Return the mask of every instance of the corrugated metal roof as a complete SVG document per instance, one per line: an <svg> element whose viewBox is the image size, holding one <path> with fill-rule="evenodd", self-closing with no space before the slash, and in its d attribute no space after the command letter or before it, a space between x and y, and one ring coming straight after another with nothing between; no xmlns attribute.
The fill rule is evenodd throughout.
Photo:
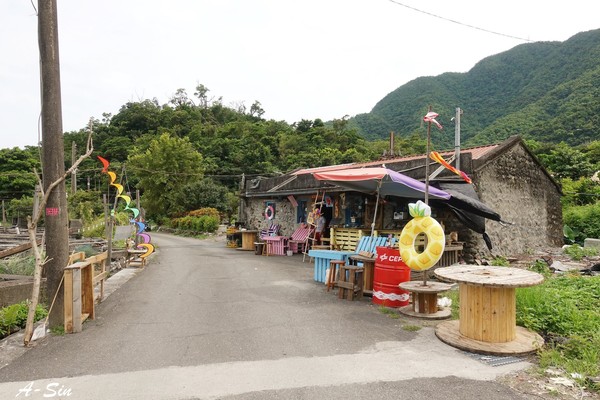
<svg viewBox="0 0 600 400"><path fill-rule="evenodd" d="M341 169L377 166L388 163L390 164L407 161L421 159L425 158L425 154L418 155L415 155L368 162L362 163L353 163L328 166L303 169L293 172L292 175L299 175L320 172L332 171ZM461 150L461 154L470 153L473 160L476 160L498 147L500 144L494 144L492 145L480 146ZM455 151L451 151L439 152L445 158L452 156Z"/></svg>

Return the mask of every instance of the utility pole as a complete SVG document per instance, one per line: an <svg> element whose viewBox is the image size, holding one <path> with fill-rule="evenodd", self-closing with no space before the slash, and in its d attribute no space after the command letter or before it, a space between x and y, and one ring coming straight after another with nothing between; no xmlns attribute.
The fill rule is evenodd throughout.
<svg viewBox="0 0 600 400"><path fill-rule="evenodd" d="M65 174L62 122L61 92L57 13L57 7L56 0L38 0L38 40L40 56L41 95L42 157L43 187L45 191L54 182L60 179ZM63 291L59 289L64 267L68 264L68 219L66 195L66 186L64 180L50 193L45 210L46 254L49 260L45 265L47 280L46 294L51 299L56 293L56 301L49 317L50 327L64 325L63 309L64 305Z"/></svg>
<svg viewBox="0 0 600 400"><path fill-rule="evenodd" d="M77 172L75 168L72 172L71 183L71 191L73 195L74 195L77 189L77 185L76 181L77 177ZM76 154L77 146L74 140L72 143L71 154L72 161L71 159L71 165L75 164L76 158Z"/></svg>
<svg viewBox="0 0 600 400"><path fill-rule="evenodd" d="M458 106L455 110L456 114L455 115L455 166L457 170L460 170L460 118L462 114L462 111Z"/></svg>

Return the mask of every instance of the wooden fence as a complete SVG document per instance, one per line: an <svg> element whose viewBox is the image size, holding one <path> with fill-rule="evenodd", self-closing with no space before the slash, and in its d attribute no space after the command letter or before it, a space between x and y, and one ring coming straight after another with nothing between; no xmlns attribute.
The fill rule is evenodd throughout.
<svg viewBox="0 0 600 400"><path fill-rule="evenodd" d="M104 282L108 275L106 268L107 252L97 255L85 258L85 253L79 252L70 256L69 260L69 264L64 270L64 325L66 333L74 333L82 331L82 325L85 319L95 319L95 305L96 301L101 302L104 296ZM99 295L95 296L95 287L100 283Z"/></svg>

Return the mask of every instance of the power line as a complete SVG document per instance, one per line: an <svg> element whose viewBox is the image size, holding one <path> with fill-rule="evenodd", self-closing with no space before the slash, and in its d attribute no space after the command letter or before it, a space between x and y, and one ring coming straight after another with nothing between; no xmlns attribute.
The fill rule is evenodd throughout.
<svg viewBox="0 0 600 400"><path fill-rule="evenodd" d="M479 30L488 33L496 35L515 39L527 42L535 42L532 40L523 38L494 31L468 24L452 19L448 18L410 6L399 2L395 0L388 0L395 4L412 10L420 13L440 19L463 26L473 29Z"/></svg>

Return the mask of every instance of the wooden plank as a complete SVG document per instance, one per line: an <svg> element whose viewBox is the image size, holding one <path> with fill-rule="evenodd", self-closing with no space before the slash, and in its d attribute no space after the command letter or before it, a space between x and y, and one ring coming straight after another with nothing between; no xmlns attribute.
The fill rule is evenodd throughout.
<svg viewBox="0 0 600 400"><path fill-rule="evenodd" d="M64 268L65 270L74 269L72 270L77 269L81 270L81 269L86 267L92 264L90 261L86 260L77 262L74 263L69 265Z"/></svg>
<svg viewBox="0 0 600 400"><path fill-rule="evenodd" d="M73 324L72 333L82 332L82 321L81 319L82 315L81 286L82 282L81 277L81 269L71 269L73 275L72 282L72 300L73 307L72 316Z"/></svg>
<svg viewBox="0 0 600 400"><path fill-rule="evenodd" d="M102 283L102 281L108 277L109 273L106 271L103 272L98 274L93 278L93 283L95 287L99 282Z"/></svg>
<svg viewBox="0 0 600 400"><path fill-rule="evenodd" d="M89 265L81 271L81 281L82 285L81 289L82 303L82 314L89 314L90 319L95 319L94 284L93 282L94 278L94 272L93 265Z"/></svg>
<svg viewBox="0 0 600 400"><path fill-rule="evenodd" d="M0 259L6 257L23 252L27 250L31 249L32 246L30 242L29 242L1 251L0 252ZM38 246L41 245L41 240L38 240L37 243Z"/></svg>
<svg viewBox="0 0 600 400"><path fill-rule="evenodd" d="M85 259L85 253L83 252L78 252L70 255L69 258L68 264L72 264L78 261L81 261Z"/></svg>
<svg viewBox="0 0 600 400"><path fill-rule="evenodd" d="M64 283L63 281L64 289L64 327L66 333L73 333L73 270L68 270L64 272Z"/></svg>

